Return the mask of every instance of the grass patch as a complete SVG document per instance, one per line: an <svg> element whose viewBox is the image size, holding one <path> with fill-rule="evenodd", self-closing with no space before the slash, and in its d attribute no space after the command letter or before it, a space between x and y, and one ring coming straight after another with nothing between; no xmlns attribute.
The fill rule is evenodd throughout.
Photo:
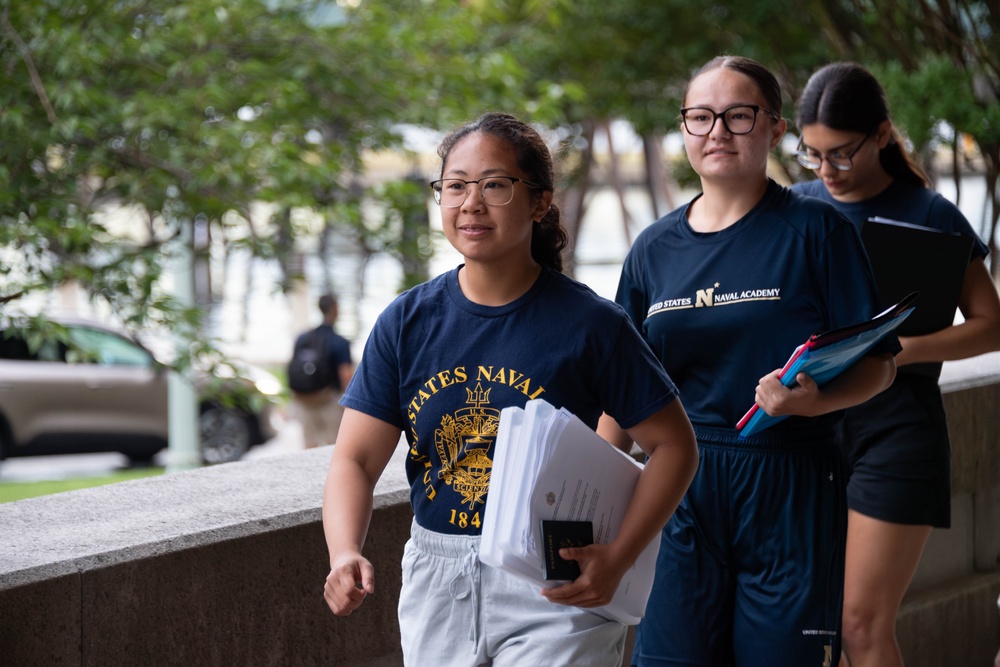
<svg viewBox="0 0 1000 667"><path fill-rule="evenodd" d="M0 503L53 494L61 492L94 487L130 480L160 475L166 471L161 467L147 467L128 469L100 476L76 478L61 480L47 480L27 482L0 482Z"/></svg>

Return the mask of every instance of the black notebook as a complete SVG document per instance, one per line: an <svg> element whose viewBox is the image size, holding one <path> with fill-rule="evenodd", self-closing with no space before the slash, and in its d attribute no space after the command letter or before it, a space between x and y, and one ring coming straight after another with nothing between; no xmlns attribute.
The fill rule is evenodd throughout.
<svg viewBox="0 0 1000 667"><path fill-rule="evenodd" d="M571 548L587 546L593 543L593 525L591 521L549 520L541 520L542 550L543 554L544 576L545 580L575 580L580 574L580 569L577 562L563 559L558 552L560 548Z"/></svg>
<svg viewBox="0 0 1000 667"><path fill-rule="evenodd" d="M862 226L861 236L870 260L879 293L884 304L895 304L911 292L917 292L914 312L898 327L897 334L901 336L912 336L930 333L949 326L953 323L972 249L973 238L954 232L949 232L884 218L872 217Z"/></svg>

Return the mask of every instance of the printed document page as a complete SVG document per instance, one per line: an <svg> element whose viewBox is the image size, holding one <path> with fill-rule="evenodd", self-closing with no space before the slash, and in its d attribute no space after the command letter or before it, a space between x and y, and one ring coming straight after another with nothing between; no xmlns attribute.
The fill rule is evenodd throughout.
<svg viewBox="0 0 1000 667"><path fill-rule="evenodd" d="M642 468L641 464L603 439L574 416L570 419L561 433L554 435L546 448L550 450L549 463L538 472L532 495L532 515L538 519L593 522L594 543L608 544L616 537ZM652 586L659 541L657 537L647 547L623 578L610 605L594 610L627 624L637 624L643 615ZM535 544L541 544L539 522L535 519L531 526L536 533ZM543 582L548 587L562 582Z"/></svg>
<svg viewBox="0 0 1000 667"><path fill-rule="evenodd" d="M504 408L494 454L489 497L483 525L480 556L483 562L542 586L553 587L565 582L545 581L539 523L541 519L591 521L593 526L595 543L607 544L615 538L642 468L641 464L603 439L567 410L555 408L542 399L527 402L525 409ZM615 597L610 604L592 611L627 624L637 624L643 614L652 584L659 541L655 538L623 578Z"/></svg>

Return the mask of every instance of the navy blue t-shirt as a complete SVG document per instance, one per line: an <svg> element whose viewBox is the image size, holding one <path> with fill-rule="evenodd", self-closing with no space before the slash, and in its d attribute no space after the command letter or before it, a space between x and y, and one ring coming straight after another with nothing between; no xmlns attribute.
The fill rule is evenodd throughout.
<svg viewBox="0 0 1000 667"><path fill-rule="evenodd" d="M966 218L955 205L937 192L914 183L894 180L889 187L870 199L858 202L840 202L832 197L820 179L794 184L791 190L812 196L832 204L841 213L851 220L859 230L870 217L878 216L949 232L953 232L974 238L970 259L985 258L989 253L989 248L977 235ZM939 377L942 366L940 362L905 365L899 368L899 372ZM926 267L931 272L935 267Z"/></svg>
<svg viewBox="0 0 1000 667"><path fill-rule="evenodd" d="M501 408L523 405L530 399L542 398L558 408L563 406L594 429L603 410L628 429L673 401L677 390L620 307L560 273L544 269L530 290L514 302L497 308L472 303L460 291L457 268L402 294L379 316L342 404L403 429L411 449L406 466L415 518L422 527L447 534L480 534Z"/></svg>
<svg viewBox="0 0 1000 667"><path fill-rule="evenodd" d="M960 210L951 202L935 191L912 183L894 180L890 186L874 197L860 202L840 202L832 197L820 179L794 184L791 190L815 197L832 204L838 211L852 221L859 230L870 217L878 216L949 232L956 232L975 239L970 259L987 257L989 251L988 247L983 243Z"/></svg>
<svg viewBox="0 0 1000 667"><path fill-rule="evenodd" d="M690 203L668 214L641 233L626 258L616 298L643 334L684 397L685 409L694 424L732 429L754 402L758 379L783 365L796 347L812 334L871 319L880 312L878 292L857 230L830 205L792 192L771 181L762 199L747 215L721 232L695 233L686 219ZM809 427L832 425L841 417L839 412L808 420ZM898 340L892 334L872 352L899 352ZM804 425L804 418L792 417L771 428L793 429Z"/></svg>

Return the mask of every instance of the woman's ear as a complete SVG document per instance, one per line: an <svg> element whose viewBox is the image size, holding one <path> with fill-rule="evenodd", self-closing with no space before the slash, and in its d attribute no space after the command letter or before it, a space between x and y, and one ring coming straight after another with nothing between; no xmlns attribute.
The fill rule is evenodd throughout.
<svg viewBox="0 0 1000 667"><path fill-rule="evenodd" d="M539 197L536 198L535 202L535 206L532 211L532 220L536 222L540 221L547 213L551 205L553 197L553 192L549 191L542 191Z"/></svg>
<svg viewBox="0 0 1000 667"><path fill-rule="evenodd" d="M891 119L886 119L879 125L875 135L875 142L880 150L885 148L891 141L893 137L893 125Z"/></svg>
<svg viewBox="0 0 1000 667"><path fill-rule="evenodd" d="M775 122L772 128L772 135L770 145L771 150L775 149L779 144L787 128L787 122L785 118L781 118Z"/></svg>

